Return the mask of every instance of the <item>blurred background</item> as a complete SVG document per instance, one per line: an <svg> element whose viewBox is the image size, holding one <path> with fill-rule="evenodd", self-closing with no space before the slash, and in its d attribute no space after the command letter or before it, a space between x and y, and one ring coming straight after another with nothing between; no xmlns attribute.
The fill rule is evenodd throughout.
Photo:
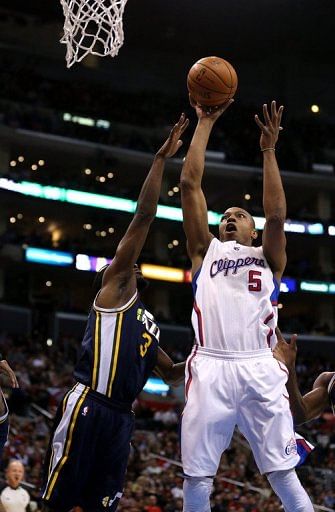
<svg viewBox="0 0 335 512"><path fill-rule="evenodd" d="M193 62L209 54L222 57L233 63L240 81L234 104L216 126L208 148L204 184L213 233L217 234L218 216L230 205L241 205L254 215L260 232L263 226L261 157L258 144L259 132L253 118L265 102L275 99L286 107L277 152L288 203L287 239L288 263L281 288L278 323L285 333L299 333L298 369L302 390L309 390L318 373L335 368L335 199L335 82L333 25L335 6L331 0L271 0L199 1L201 0L128 2L124 17L125 43L115 59L90 56L68 70L65 63L65 46L59 44L64 17L59 2L0 0L0 342L1 350L17 373L22 388L13 394L8 389L11 411L11 432L3 467L14 457L25 463L27 488L37 504L41 465L55 408L72 380L71 373L92 298L91 287L95 271L111 258L131 218L138 193L156 152L183 110L192 121L179 154L167 163L158 216L153 225L139 263L151 284L143 299L161 324L163 348L178 362L187 356L192 345L190 268L181 221L179 179L182 162L196 121L189 104L185 78ZM126 493L119 509L134 512L170 512L182 510L181 468L172 461L179 461L178 421L183 404L183 391L162 388L160 383L152 382L137 404L138 429L135 435ZM281 509L262 478L257 473L249 449L237 433L231 448L223 457L213 496L213 511L276 511ZM335 510L334 476L335 458L334 419L328 411L322 418L302 428L302 432L318 446L299 474L320 510Z"/></svg>

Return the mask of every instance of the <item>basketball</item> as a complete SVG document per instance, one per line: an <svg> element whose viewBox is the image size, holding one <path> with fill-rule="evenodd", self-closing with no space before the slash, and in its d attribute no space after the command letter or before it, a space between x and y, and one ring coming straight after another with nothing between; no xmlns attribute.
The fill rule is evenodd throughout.
<svg viewBox="0 0 335 512"><path fill-rule="evenodd" d="M227 61L219 57L211 56L198 60L191 68L188 74L187 81L188 90L193 100L201 105L208 106L218 106L223 104L234 96L237 89L238 81L236 72L232 65Z"/></svg>

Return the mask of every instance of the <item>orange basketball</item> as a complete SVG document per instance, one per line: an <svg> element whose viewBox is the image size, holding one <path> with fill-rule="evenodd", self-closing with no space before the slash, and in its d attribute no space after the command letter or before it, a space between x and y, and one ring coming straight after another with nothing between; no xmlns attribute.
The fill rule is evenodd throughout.
<svg viewBox="0 0 335 512"><path fill-rule="evenodd" d="M227 61L219 57L212 56L199 59L191 68L188 74L187 81L187 86L190 94L193 100L201 105L208 106L217 106L221 105L234 96L238 84L238 80L236 72L231 64Z"/></svg>

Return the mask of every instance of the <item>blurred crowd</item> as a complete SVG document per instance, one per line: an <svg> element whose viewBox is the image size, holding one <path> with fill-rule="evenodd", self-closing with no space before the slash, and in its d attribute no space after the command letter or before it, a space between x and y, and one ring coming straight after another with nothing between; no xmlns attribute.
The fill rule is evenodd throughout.
<svg viewBox="0 0 335 512"><path fill-rule="evenodd" d="M20 384L20 389L9 392L10 420L11 425L8 445L5 450L2 468L12 459L21 461L25 467L27 488L32 500L39 504L39 492L43 460L49 437L50 428L57 405L65 392L72 384L72 371L80 341L68 336L63 336L53 346L47 346L44 340L37 333L34 338L14 336L2 333L0 337L0 349L15 370ZM182 512L182 471L180 465L178 424L183 404L174 396L159 398L142 394L134 405L137 418L137 428L134 435L124 495L118 508L122 512ZM230 448L223 456L215 483L212 498L212 512L276 512L281 510L279 503L271 493L266 479L258 474L252 455L244 439L236 432ZM317 447L299 471L299 475L316 504L335 509L334 479L335 475L335 419L330 413L298 430ZM310 390L315 377L322 371L333 369L328 359L305 357L298 360L297 369L302 391ZM176 361L188 356L182 347L175 348L167 346L165 348Z"/></svg>
<svg viewBox="0 0 335 512"><path fill-rule="evenodd" d="M14 128L22 128L86 139L117 146L152 152L157 148L161 141L162 128L174 121L181 112L190 110L186 90L184 97L174 97L164 92L155 91L132 93L111 88L110 84L104 80L96 81L54 78L41 71L32 56L18 56L0 55L0 78L2 86L0 99L1 111L0 122ZM318 121L317 116L310 116L299 120L286 116L285 127L280 143L281 167L299 172L311 172L313 163L334 163L334 154L335 126L325 120ZM250 165L260 165L260 158L258 140L259 136L253 118L261 105L242 105L236 102L233 111L226 114L226 121L212 136L209 148L224 153L226 162ZM90 127L64 121L63 116L65 112L74 115L106 120L110 123L110 127L106 128L94 126Z"/></svg>

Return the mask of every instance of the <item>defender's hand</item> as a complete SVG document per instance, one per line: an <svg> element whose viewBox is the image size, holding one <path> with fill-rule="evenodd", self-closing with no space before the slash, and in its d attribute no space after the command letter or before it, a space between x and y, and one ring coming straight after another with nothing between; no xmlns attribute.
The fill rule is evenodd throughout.
<svg viewBox="0 0 335 512"><path fill-rule="evenodd" d="M271 118L268 111L267 104L263 104L263 108L264 124L263 124L256 113L255 118L255 122L259 127L261 131L260 144L261 150L270 149L274 149L279 136L279 132L283 129L280 124L284 107L281 105L277 111L276 102L274 99L271 103Z"/></svg>
<svg viewBox="0 0 335 512"><path fill-rule="evenodd" d="M0 373L5 374L9 379L13 388L18 388L19 386L16 376L14 372L9 365L6 360L1 360L0 363Z"/></svg>
<svg viewBox="0 0 335 512"><path fill-rule="evenodd" d="M189 120L186 118L184 112L180 117L179 121L175 124L170 133L169 137L157 153L156 155L165 158L169 158L175 155L175 154L182 145L184 143L179 139L184 132L189 124Z"/></svg>
<svg viewBox="0 0 335 512"><path fill-rule="evenodd" d="M295 363L297 354L297 343L296 345L297 338L297 334L292 335L289 343L285 341L280 332L276 329L277 339L277 343L273 351L274 357L279 361L283 363L290 369L295 367Z"/></svg>

